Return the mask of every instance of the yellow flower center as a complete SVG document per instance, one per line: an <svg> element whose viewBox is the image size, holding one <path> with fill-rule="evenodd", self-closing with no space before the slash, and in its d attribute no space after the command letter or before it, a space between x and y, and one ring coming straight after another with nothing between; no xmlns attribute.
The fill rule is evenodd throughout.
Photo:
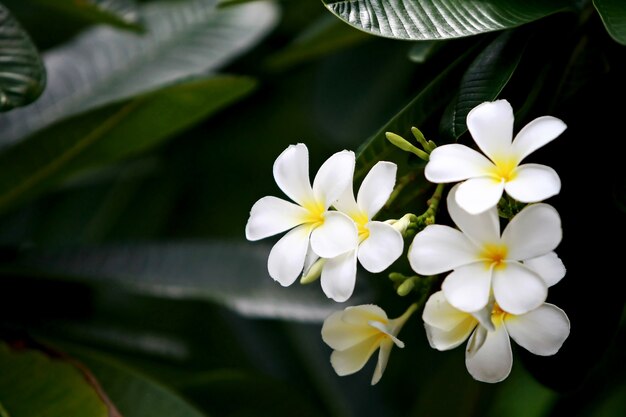
<svg viewBox="0 0 626 417"><path fill-rule="evenodd" d="M496 303L495 302L492 310L491 317L493 323L500 323L505 320L510 313L508 313L500 308L498 304Z"/></svg>
<svg viewBox="0 0 626 417"><path fill-rule="evenodd" d="M487 268L505 268L505 261L508 253L508 249L505 245L497 244L486 244L483 248L480 258L484 260Z"/></svg>
<svg viewBox="0 0 626 417"><path fill-rule="evenodd" d="M302 207L306 209L308 212L304 219L304 223L310 224L311 227L318 227L324 223L324 216L326 209L322 204L316 201L310 201L303 204Z"/></svg>
<svg viewBox="0 0 626 417"><path fill-rule="evenodd" d="M506 182L510 181L514 179L516 175L515 170L518 165L518 161L513 158L510 157L506 158L494 158L495 166L490 173L498 182L502 181Z"/></svg>
<svg viewBox="0 0 626 417"><path fill-rule="evenodd" d="M366 225L369 221L368 217L365 213L358 211L360 212L355 212L350 214L350 216L353 220L357 226L358 232L358 236L359 242L361 242L368 238L370 234L370 232Z"/></svg>

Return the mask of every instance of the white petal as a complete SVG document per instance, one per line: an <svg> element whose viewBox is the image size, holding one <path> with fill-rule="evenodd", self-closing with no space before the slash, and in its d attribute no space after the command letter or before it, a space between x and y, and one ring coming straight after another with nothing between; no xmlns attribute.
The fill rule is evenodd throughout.
<svg viewBox="0 0 626 417"><path fill-rule="evenodd" d="M273 166L273 173L275 180L279 187L287 196L300 205L307 201L311 201L314 197L309 178L309 156L307 147L303 144L291 145L279 155Z"/></svg>
<svg viewBox="0 0 626 417"><path fill-rule="evenodd" d="M392 333L390 328L385 324L378 321L372 321L368 324L373 328L378 329L381 334L387 335L390 341L399 347L403 349L405 343L400 340Z"/></svg>
<svg viewBox="0 0 626 417"><path fill-rule="evenodd" d="M506 312L514 314L522 314L536 308L544 302L547 296L547 285L539 275L533 271L519 263L515 262L508 262L504 265L494 269L493 276L493 290L496 302Z"/></svg>
<svg viewBox="0 0 626 417"><path fill-rule="evenodd" d="M356 279L357 264L356 249L326 261L322 270L321 277L321 287L327 297L332 299L337 302L343 302L350 298L354 290Z"/></svg>
<svg viewBox="0 0 626 417"><path fill-rule="evenodd" d="M427 180L434 183L445 183L461 181L470 178L484 175L492 169L494 164L484 156L478 152L466 146L458 144L450 144L440 146L434 149L430 155L429 161L425 168L424 174Z"/></svg>
<svg viewBox="0 0 626 417"><path fill-rule="evenodd" d="M525 164L516 168L514 172L514 178L505 183L505 191L513 198L521 202L528 203L541 201L558 194L560 192L561 184L560 178L554 169L540 164Z"/></svg>
<svg viewBox="0 0 626 417"><path fill-rule="evenodd" d="M494 331L494 325L492 319L492 314L495 301L492 293L486 306L482 309L471 313L474 318L481 326L490 331Z"/></svg>
<svg viewBox="0 0 626 417"><path fill-rule="evenodd" d="M512 145L514 154L518 156L520 161L532 152L550 142L560 135L567 127L565 123L559 119L551 116L543 116L533 120L520 130L513 141Z"/></svg>
<svg viewBox="0 0 626 417"><path fill-rule="evenodd" d="M347 307L344 311L343 320L347 323L360 326L369 326L370 321L378 321L386 324L389 321L387 315L383 309L376 305L372 304L366 304L362 305Z"/></svg>
<svg viewBox="0 0 626 417"><path fill-rule="evenodd" d="M500 225L496 207L489 209L479 214L473 215L462 209L456 201L456 192L461 184L456 184L450 191L447 198L447 206L449 214L451 218L459 229L471 240L480 247L486 243L490 243L499 242L500 238Z"/></svg>
<svg viewBox="0 0 626 417"><path fill-rule="evenodd" d="M450 227L442 225L429 225L422 231L416 235L409 249L408 257L412 269L419 274L428 275L438 274L477 261L479 251L463 233Z"/></svg>
<svg viewBox="0 0 626 417"><path fill-rule="evenodd" d="M476 328L477 322L473 319L471 315L468 315L458 326L450 330L445 331L429 325L425 323L424 325L429 344L432 348L441 351L450 350L462 344L468 338L472 331Z"/></svg>
<svg viewBox="0 0 626 417"><path fill-rule="evenodd" d="M311 235L311 246L314 252L321 257L326 258L332 258L351 250L355 249L358 243L358 233L356 225L349 217L341 212L325 212L323 224L314 229Z"/></svg>
<svg viewBox="0 0 626 417"><path fill-rule="evenodd" d="M247 239L253 241L261 239L283 232L303 223L308 213L305 209L292 203L275 197L269 196L262 198L255 203L251 209L250 216L245 229Z"/></svg>
<svg viewBox="0 0 626 417"><path fill-rule="evenodd" d="M303 275L307 275L309 272L311 268L320 258L317 254L316 255L310 246L310 241L309 243L309 247L308 247L303 268Z"/></svg>
<svg viewBox="0 0 626 417"><path fill-rule="evenodd" d="M357 197L357 203L360 209L367 214L369 219L373 218L384 205L387 201L392 192L395 185L397 168L396 164L384 161L380 161L368 172L361 185Z"/></svg>
<svg viewBox="0 0 626 417"><path fill-rule="evenodd" d="M459 345L465 341L476 326L477 322L471 314L460 311L449 304L445 298L442 291L438 291L430 296L425 306L422 317L425 323L425 327L430 346L435 349L443 351L451 349Z"/></svg>
<svg viewBox="0 0 626 417"><path fill-rule="evenodd" d="M324 162L317 173L313 183L313 191L316 201L325 203L326 209L341 196L345 189L352 186L355 163L355 156L353 152L345 150L334 154Z"/></svg>
<svg viewBox="0 0 626 417"><path fill-rule="evenodd" d="M366 227L369 231L369 237L360 244L358 250L358 258L362 266L367 270L374 273L381 272L387 268L402 255L404 242L401 234L390 225L382 222L373 221L366 224Z"/></svg>
<svg viewBox="0 0 626 417"><path fill-rule="evenodd" d="M373 336L379 334L378 330L370 326L366 320L362 325L356 325L345 320L345 310L332 313L324 322L321 332L323 341L333 349L338 350L344 350L352 346L356 345Z"/></svg>
<svg viewBox="0 0 626 417"><path fill-rule="evenodd" d="M331 354L331 363L336 373L341 376L352 374L362 369L366 362L380 345L380 340L377 334L360 343L342 351L336 350Z"/></svg>
<svg viewBox="0 0 626 417"><path fill-rule="evenodd" d="M469 213L474 215L482 213L491 208L495 207L502 196L504 188L504 181L498 181L490 177L478 177L469 179L460 184L456 194L456 202L460 207Z"/></svg>
<svg viewBox="0 0 626 417"><path fill-rule="evenodd" d="M389 358L392 349L394 345L391 340L383 340L380 347L377 364L371 381L371 385L377 384L380 380L386 368Z"/></svg>
<svg viewBox="0 0 626 417"><path fill-rule="evenodd" d="M523 261L523 264L538 274L544 281L549 288L559 282L566 274L566 269L562 261L555 252L551 252L545 255L529 259Z"/></svg>
<svg viewBox="0 0 626 417"><path fill-rule="evenodd" d="M562 230L560 217L558 213L552 206L543 203L530 205L526 207L513 218L506 227L502 234L502 243L508 248L507 259L514 260L522 260L532 258L546 254L554 250L558 245L562 238Z"/></svg>
<svg viewBox="0 0 626 417"><path fill-rule="evenodd" d="M339 198L331 204L338 210L350 216L354 216L355 214L360 215L361 211L356 202L354 195L352 186L348 186L339 197Z"/></svg>
<svg viewBox="0 0 626 417"><path fill-rule="evenodd" d="M570 329L570 323L566 314L559 308L551 304L547 303L525 314L517 316L508 315L505 319L505 325L511 337L518 344L534 354L544 356L555 355L569 335Z"/></svg>
<svg viewBox="0 0 626 417"><path fill-rule="evenodd" d="M470 111L467 116L467 123L468 129L474 140L481 150L492 160L497 157L510 154L513 134L514 117L512 108L508 101L504 100L498 100L493 102L485 102L477 106Z"/></svg>
<svg viewBox="0 0 626 417"><path fill-rule="evenodd" d="M284 236L273 246L268 259L268 270L271 277L283 286L288 286L292 284L302 272L309 243L310 227L303 225L295 228L290 231Z"/></svg>
<svg viewBox="0 0 626 417"><path fill-rule="evenodd" d="M445 331L452 330L468 318L473 318L471 314L459 310L452 306L446 299L442 291L439 291L432 294L427 301L423 311L422 318L426 324L435 328Z"/></svg>
<svg viewBox="0 0 626 417"><path fill-rule="evenodd" d="M442 284L442 289L445 296L448 301L453 307L466 312L475 312L485 307L489 300L492 270L485 262L477 262L472 264L463 266L456 269L445 278Z"/></svg>
<svg viewBox="0 0 626 417"><path fill-rule="evenodd" d="M486 332L486 338L478 350L466 350L466 367L473 378L479 381L491 383L499 382L505 379L510 373L513 360L509 337L505 327L500 323L493 332L487 332L481 327L472 335L472 339L476 337L477 331ZM468 347L472 345L471 338Z"/></svg>

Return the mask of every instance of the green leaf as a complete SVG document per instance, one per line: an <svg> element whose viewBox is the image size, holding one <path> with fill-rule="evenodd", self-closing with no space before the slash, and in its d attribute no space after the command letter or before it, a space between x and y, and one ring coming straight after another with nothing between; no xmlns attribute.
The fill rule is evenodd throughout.
<svg viewBox="0 0 626 417"><path fill-rule="evenodd" d="M48 89L33 106L15 111L0 119L0 145L16 141L58 120L107 104L170 85L193 76L205 75L223 66L255 44L276 23L278 15L276 5L268 2L259 2L217 10L214 0L187 0L174 2L151 2L141 6L140 16L146 27L146 34L142 35L120 31L107 27L97 27L82 34L73 41L45 54L44 58L48 73Z"/></svg>
<svg viewBox="0 0 626 417"><path fill-rule="evenodd" d="M509 377L501 384L497 385L497 392L490 404L486 417L497 417L501 416L514 417L543 417L548 415L547 411L552 409L558 397L554 391L542 385L537 381L518 363L517 359L514 359L513 369Z"/></svg>
<svg viewBox="0 0 626 417"><path fill-rule="evenodd" d="M12 272L32 274L56 280L75 281L104 286L115 285L134 292L168 298L212 301L225 306L243 315L251 317L278 318L309 322L320 322L337 309L337 304L328 299L319 288L319 282L308 285L295 284L287 289L272 280L267 273L268 246L224 241L210 241L202 243L183 243L131 245L102 247L85 247L26 253L12 268ZM351 299L351 304L363 300L356 294Z"/></svg>
<svg viewBox="0 0 626 417"><path fill-rule="evenodd" d="M38 52L29 36L14 18L6 7L0 4L0 111L6 111L29 104L39 97L44 89L46 82L46 72Z"/></svg>
<svg viewBox="0 0 626 417"><path fill-rule="evenodd" d="M139 22L138 6L135 0L84 0L80 1L72 0L33 0L36 2L46 6L51 7L74 16L91 23L102 23L107 24L124 29L129 29L137 31L141 31L142 27Z"/></svg>
<svg viewBox="0 0 626 417"><path fill-rule="evenodd" d="M64 349L84 363L95 376L113 403L124 417L204 417L206 416L173 391L107 356L99 353L75 346L63 345Z"/></svg>
<svg viewBox="0 0 626 417"><path fill-rule="evenodd" d="M308 27L299 35L285 48L270 56L266 62L266 64L270 69L277 70L283 69L349 47L367 40L369 36L344 24L330 15L326 14L320 18Z"/></svg>
<svg viewBox="0 0 626 417"><path fill-rule="evenodd" d="M2 371L0 379L0 415L14 417L30 417L35 416L58 417L76 416L87 417L111 417L117 414L109 414L109 409L93 385L89 384L84 374L76 367L65 359L58 357L52 357L41 351L33 349L13 348L0 340L0 367Z"/></svg>
<svg viewBox="0 0 626 417"><path fill-rule="evenodd" d="M0 210L34 196L75 171L94 165L102 165L141 152L162 142L168 138L236 100L250 91L254 85L254 81L246 77L217 76L187 82L140 96L136 98L104 107L59 123L5 150L0 156L3 169L0 173Z"/></svg>
<svg viewBox="0 0 626 417"><path fill-rule="evenodd" d="M502 0L480 1L446 0L322 0L330 11L349 24L374 35L399 39L422 40L456 38L515 27L545 17L554 13L570 9L572 1L566 0Z"/></svg>
<svg viewBox="0 0 626 417"><path fill-rule="evenodd" d="M263 417L291 417L295 415L302 417L318 417L324 415L311 404L302 392L301 387L288 384L260 375L235 369L220 369L214 371L199 373L192 378L176 385L184 394L204 409L217 416L234 416L232 415Z"/></svg>
<svg viewBox="0 0 626 417"><path fill-rule="evenodd" d="M614 40L622 45L626 45L626 8L622 0L593 0L593 3L603 22L607 31Z"/></svg>
<svg viewBox="0 0 626 417"><path fill-rule="evenodd" d="M527 32L507 31L497 37L476 57L462 77L457 98L452 102L453 110L441 119L442 131L453 139L457 139L467 131L466 118L471 109L485 101L492 101L496 99L515 71L523 55L528 37Z"/></svg>

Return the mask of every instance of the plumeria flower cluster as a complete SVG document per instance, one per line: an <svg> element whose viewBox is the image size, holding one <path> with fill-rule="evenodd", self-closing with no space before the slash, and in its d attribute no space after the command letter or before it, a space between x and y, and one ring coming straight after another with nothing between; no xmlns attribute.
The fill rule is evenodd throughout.
<svg viewBox="0 0 626 417"><path fill-rule="evenodd" d="M362 182L355 197L352 186L355 166L355 153L345 150L334 154L320 166L311 186L309 178L308 148L303 144L290 145L274 162L273 172L277 185L291 201L271 196L263 197L253 205L246 228L246 238L254 241L286 232L271 249L268 260L269 275L283 286L290 286L300 277L303 284L320 278L322 291L335 302L346 302L355 289L358 262L368 271L378 273L390 267L404 252L404 238L415 235L408 251L409 265L419 275L408 278L394 271L389 278L399 280L398 295L407 295L418 281L429 288L437 277L447 273L440 287L425 303L422 316L430 345L437 350L452 349L467 340L466 367L475 379L486 382L497 382L506 378L511 370L512 356L509 337L533 354L555 355L569 334L569 320L562 310L546 301L549 288L565 276L565 267L555 251L562 238L561 219L556 209L542 201L559 193L561 184L558 174L548 166L522 162L528 155L559 136L567 128L562 121L550 116L539 117L527 125L513 138L513 110L506 100L478 104L467 116L468 130L482 153L461 144L437 146L414 127L412 132L424 150L418 149L398 135L389 132L386 137L395 145L427 161L424 172L426 179L438 185L426 211L420 217L409 213L398 220L373 220L389 199L395 187L397 168L393 162L382 161L373 166ZM371 304L348 307L329 316L322 326L322 340L332 348L331 364L339 376L360 371L374 352L379 351L372 384L376 384L382 376L393 346L405 347L398 334L411 315L424 303L425 296L396 319L390 319L381 307ZM456 228L433 223L445 184L455 183L446 198L447 208ZM508 202L509 221L501 232L499 203Z"/></svg>
<svg viewBox="0 0 626 417"><path fill-rule="evenodd" d="M513 111L507 100L482 103L468 114L467 123L471 135L488 158L463 145L444 145L433 150L425 170L426 179L437 182L465 181L452 187L446 199L450 217L457 228L441 225L430 225L416 235L408 253L411 266L418 274L431 275L450 272L444 279L440 291L433 294L427 302L423 314L427 336L432 347L439 350L453 349L469 338L466 350L466 367L475 379L485 382L497 382L506 378L511 370L512 358L509 336L518 344L536 355L554 355L569 335L569 320L562 310L546 302L549 287L560 281L565 275L565 267L554 251L562 239L561 218L555 208L539 201L559 193L560 181L556 172L548 167L536 164L518 165L525 156L558 136L565 128L565 123L548 115L534 120L524 127L512 141ZM530 203L512 218L501 233L497 205L504 192L519 202Z"/></svg>
<svg viewBox="0 0 626 417"><path fill-rule="evenodd" d="M311 281L311 275L321 274L321 287L328 297L338 302L347 301L354 291L358 260L365 269L371 272L382 272L402 255L404 244L401 233L390 224L373 219L385 204L393 190L396 179L396 164L382 161L374 166L364 179L355 199L352 186L355 163L354 152L342 151L335 154L322 164L311 186L309 178L308 149L304 144L290 145L276 160L274 166L274 177L279 187L293 202L270 196L261 198L253 205L246 228L246 238L253 241L290 230L272 248L267 262L270 276L284 286L290 286L304 272L305 281Z"/></svg>
<svg viewBox="0 0 626 417"><path fill-rule="evenodd" d="M293 202L270 196L263 197L253 205L246 228L246 238L253 241L288 231L273 247L268 258L268 270L271 277L285 287L291 285L302 275L302 283L308 283L319 277L322 289L327 296L337 302L347 301L354 291L357 271L357 260L369 272L382 272L403 254L404 242L400 229L403 223L394 221L381 222L373 219L389 199L395 185L397 168L394 163L382 161L373 166L362 182L355 199L352 186L355 163L354 152L342 151L333 155L321 165L311 186L309 178L308 148L303 144L290 145L275 161L273 169L274 177L280 188ZM335 350L331 356L331 362L338 375L347 375L359 371L375 351L381 349L372 384L380 380L393 346L404 347L397 334L418 305L413 305L399 318L390 320L380 307L372 304L347 308L332 315L325 321L322 331L322 339Z"/></svg>

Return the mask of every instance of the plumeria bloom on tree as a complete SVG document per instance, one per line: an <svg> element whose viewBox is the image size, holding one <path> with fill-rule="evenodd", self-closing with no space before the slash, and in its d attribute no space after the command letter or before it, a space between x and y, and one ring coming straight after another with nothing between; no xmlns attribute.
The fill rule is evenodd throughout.
<svg viewBox="0 0 626 417"><path fill-rule="evenodd" d="M352 294L355 286L357 267L357 259L366 270L375 273L381 272L390 266L402 254L404 245L401 233L389 224L372 220L387 201L393 190L395 183L397 167L394 163L381 161L372 168L362 182L356 200L352 188L348 187L339 199L333 204L335 208L349 216L357 226L359 243L358 247L334 258L325 260L321 274L321 286L327 296L338 302L346 301Z"/></svg>
<svg viewBox="0 0 626 417"><path fill-rule="evenodd" d="M417 304L412 304L401 317L389 320L384 310L375 305L369 304L350 307L332 314L325 320L321 332L323 340L334 350L331 356L331 363L334 369L339 376L349 375L361 370L373 353L379 348L378 360L371 383L373 386L380 380L387 365L391 350L394 344L402 349L405 344L396 337L408 319L417 308Z"/></svg>
<svg viewBox="0 0 626 417"><path fill-rule="evenodd" d="M426 303L423 314L427 336L431 347L443 351L457 347L469 338L466 349L466 367L473 378L480 381L494 383L504 380L510 374L513 358L509 337L522 347L534 354L542 356L548 356L556 354L569 335L570 325L568 317L560 308L546 302L528 312L517 315L506 312L496 304L491 305L482 311L472 314L454 308L446 299L442 291L433 294Z"/></svg>
<svg viewBox="0 0 626 417"><path fill-rule="evenodd" d="M487 306L491 292L502 309L513 314L523 314L541 305L546 299L548 286L558 281L565 271L560 260L553 251L561 241L562 233L560 216L552 206L542 203L529 205L520 211L508 224L501 235L497 209L493 207L478 215L470 215L458 205L456 196L461 186L456 184L447 197L449 215L460 230L444 225L430 225L415 236L408 255L411 266L418 274L431 275L452 271L443 281L442 288L448 302L458 309L467 312L477 312Z"/></svg>
<svg viewBox="0 0 626 417"><path fill-rule="evenodd" d="M291 145L277 157L273 167L274 177L280 189L297 204L271 196L263 197L253 205L246 227L246 238L253 241L261 239L289 230L273 247L268 258L268 269L270 276L284 286L292 284L302 272L307 253L310 249L319 257L332 258L354 249L357 244L357 227L351 218L341 212L328 210L332 203L352 184L355 162L354 152L344 151L336 153L323 163L316 175L312 187L309 178L309 160L307 147L303 144Z"/></svg>
<svg viewBox="0 0 626 417"><path fill-rule="evenodd" d="M467 211L473 214L480 213L496 205L504 191L516 200L525 203L541 201L559 193L561 184L558 174L550 167L532 163L519 165L528 155L556 138L566 129L566 125L560 119L550 116L536 118L519 131L512 141L514 119L512 107L505 99L480 104L470 111L467 117L467 126L475 142L488 158L469 147L459 144L450 144L437 147L430 155L430 159L425 168L425 175L428 180L435 183L446 183L464 181L458 191L456 197L458 204Z"/></svg>

